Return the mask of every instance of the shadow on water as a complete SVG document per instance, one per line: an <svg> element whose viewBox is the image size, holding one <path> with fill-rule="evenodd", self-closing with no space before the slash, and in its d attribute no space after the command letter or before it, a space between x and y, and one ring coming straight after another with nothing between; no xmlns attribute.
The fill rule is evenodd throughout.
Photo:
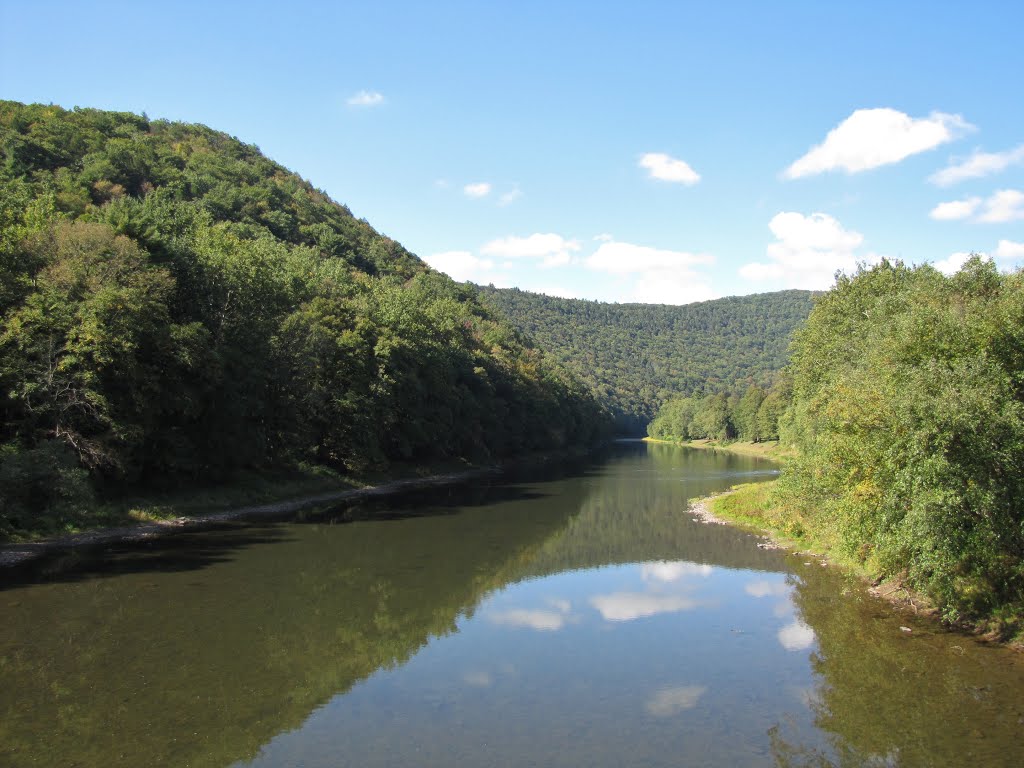
<svg viewBox="0 0 1024 768"><path fill-rule="evenodd" d="M308 508L295 512L272 514L211 524L201 530L173 532L158 538L113 544L81 545L47 553L26 563L0 570L0 592L38 582L74 582L92 578L115 577L130 573L187 571L200 569L230 560L240 551L281 542L289 537L288 524L322 525L342 525L357 522L387 522L458 514L468 508L538 499L545 495L540 491L517 483L529 478L544 480L587 476L591 465L577 460L535 467L531 470L513 470L493 479L457 482L452 485L405 490L353 503Z"/></svg>
<svg viewBox="0 0 1024 768"><path fill-rule="evenodd" d="M502 480L481 486L440 489L312 512L254 526L231 526L83 556L0 591L0 761L0 765L222 766L253 755L275 733L299 726L311 711L379 669L402 665L432 639L456 632L458 617L469 614L487 593L499 587L577 512L587 468L576 466L575 476L533 485Z"/></svg>

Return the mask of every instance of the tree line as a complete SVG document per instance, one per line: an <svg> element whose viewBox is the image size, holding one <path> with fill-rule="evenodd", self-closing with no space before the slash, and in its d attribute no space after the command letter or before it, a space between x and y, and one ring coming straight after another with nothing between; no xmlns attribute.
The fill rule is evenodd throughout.
<svg viewBox="0 0 1024 768"><path fill-rule="evenodd" d="M974 256L957 274L947 277L929 265L913 267L887 261L838 278L836 287L818 299L805 325L796 332L787 373L787 404L780 419L781 438L796 449L769 497L770 515L792 533L803 534L860 563L877 576L897 578L929 598L948 620L984 621L1009 637L1024 627L1024 385L1024 272L1000 273L992 262Z"/></svg>
<svg viewBox="0 0 1024 768"><path fill-rule="evenodd" d="M46 514L60 522L88 508L92 499L133 490L229 479L240 470L322 464L345 471L455 457L488 459L599 440L609 421L587 388L477 298L473 288L454 283L297 176L263 156L257 148L200 125L151 120L134 114L0 102L0 532L37 526Z"/></svg>
<svg viewBox="0 0 1024 768"><path fill-rule="evenodd" d="M647 429L648 436L656 439L682 441L707 438L720 441L741 440L755 442L779 439L780 421L791 399L791 380L784 374L779 374L768 389L754 383L740 391L716 393L674 398L661 407Z"/></svg>
<svg viewBox="0 0 1024 768"><path fill-rule="evenodd" d="M620 431L640 435L666 401L681 394L701 396L720 392L741 391L751 384L770 389L776 373L788 363L788 347L793 331L807 317L813 302L812 292L795 290L720 299L681 306L609 303L553 297L514 289L497 289L492 286L480 288L485 302L510 318L517 328L535 338L541 346L575 374L614 415Z"/></svg>

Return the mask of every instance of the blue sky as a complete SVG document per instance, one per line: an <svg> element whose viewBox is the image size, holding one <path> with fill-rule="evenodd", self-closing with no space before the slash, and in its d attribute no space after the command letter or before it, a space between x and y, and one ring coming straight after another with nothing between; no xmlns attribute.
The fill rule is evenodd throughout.
<svg viewBox="0 0 1024 768"><path fill-rule="evenodd" d="M0 98L143 112L154 118L202 122L254 144L435 266L457 278L589 299L677 303L791 287L826 288L835 270L886 256L953 269L968 251L984 253L1005 269L1024 263L1024 3L826 3L514 2L192 3L0 2Z"/></svg>

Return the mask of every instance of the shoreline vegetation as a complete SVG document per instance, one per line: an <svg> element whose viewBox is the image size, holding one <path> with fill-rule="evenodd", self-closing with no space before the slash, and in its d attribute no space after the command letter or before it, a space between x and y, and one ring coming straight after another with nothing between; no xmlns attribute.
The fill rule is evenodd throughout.
<svg viewBox="0 0 1024 768"><path fill-rule="evenodd" d="M887 261L837 277L834 289L819 297L805 324L794 334L790 364L766 394L751 386L747 391L670 399L649 428L649 435L660 438L779 439L791 450L779 479L744 514L755 508L763 525L806 543L870 577L881 592L923 596L948 626L970 627L1005 641L1024 637L1024 432L1024 271L1000 272L994 263L975 255L950 277L929 265L913 266Z"/></svg>
<svg viewBox="0 0 1024 768"><path fill-rule="evenodd" d="M766 440L757 442L736 440L730 441L726 440L700 439L678 441L658 438L646 437L642 441L657 444L667 444L705 450L716 450L782 462L793 456L792 452L788 447L781 444L779 440Z"/></svg>
<svg viewBox="0 0 1024 768"><path fill-rule="evenodd" d="M837 568L861 582L867 592L919 617L927 617L947 630L968 634L980 642L1000 644L1024 653L1024 635L1009 636L987 622L949 621L928 598L908 585L901 576L885 578L862 563L808 534L794 531L790 521L772 504L772 492L777 481L740 484L724 492L694 500L687 513L704 523L731 525L758 535L764 541L757 546L783 549L792 553L806 555L825 565Z"/></svg>
<svg viewBox="0 0 1024 768"><path fill-rule="evenodd" d="M208 529L229 522L271 518L327 506L351 503L413 491L459 484L523 468L579 458L601 448L596 447L534 453L496 464L476 465L465 462L448 462L429 465L397 467L391 471L370 473L354 477L320 471L295 474L288 478L250 478L247 482L148 498L127 499L105 505L89 521L92 525L60 533L27 531L22 537L0 542L0 569L21 566L50 554L148 540Z"/></svg>

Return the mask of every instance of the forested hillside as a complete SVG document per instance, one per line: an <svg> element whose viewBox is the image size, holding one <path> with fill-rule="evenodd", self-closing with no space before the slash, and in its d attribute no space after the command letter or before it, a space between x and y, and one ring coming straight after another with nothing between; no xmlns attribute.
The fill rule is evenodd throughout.
<svg viewBox="0 0 1024 768"><path fill-rule="evenodd" d="M767 388L788 360L788 345L794 329L807 317L813 303L813 293L795 290L721 299L682 306L607 303L551 297L512 289L481 288L485 301L510 319L588 384L597 397L613 411L621 427L641 434L661 404L674 395L706 394L745 387L752 382Z"/></svg>
<svg viewBox="0 0 1024 768"><path fill-rule="evenodd" d="M345 469L449 457L496 457L593 440L606 422L591 395L476 298L472 288L457 285L294 174L263 156L256 148L203 126L157 121L133 114L0 102L0 530L31 526L33 515L85 507L95 492L229 478L235 470L312 462Z"/></svg>

